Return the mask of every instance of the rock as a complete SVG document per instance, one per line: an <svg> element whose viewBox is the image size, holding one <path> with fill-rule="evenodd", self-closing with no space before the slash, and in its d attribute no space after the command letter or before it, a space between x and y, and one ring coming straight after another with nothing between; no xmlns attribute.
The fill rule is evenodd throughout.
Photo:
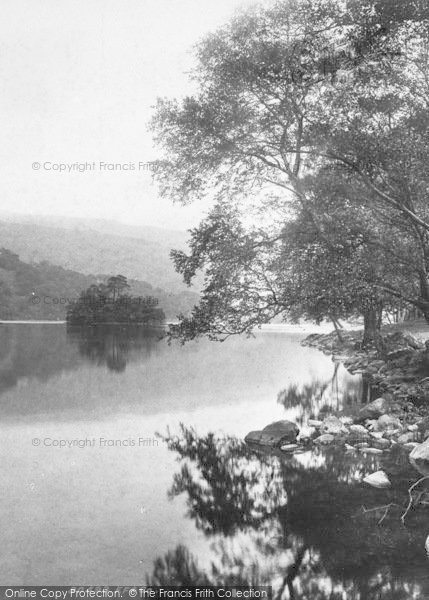
<svg viewBox="0 0 429 600"><path fill-rule="evenodd" d="M319 420L309 419L307 423L309 425L307 426L313 427L319 430L322 425L322 421Z"/></svg>
<svg viewBox="0 0 429 600"><path fill-rule="evenodd" d="M410 458L414 461L429 461L429 440L417 445L411 453Z"/></svg>
<svg viewBox="0 0 429 600"><path fill-rule="evenodd" d="M342 416L338 418L345 426L349 426L353 425L353 421L352 417L344 416Z"/></svg>
<svg viewBox="0 0 429 600"><path fill-rule="evenodd" d="M418 447L418 443L414 442L408 442L410 443L405 443L403 446L404 449L411 452L417 445Z"/></svg>
<svg viewBox="0 0 429 600"><path fill-rule="evenodd" d="M339 435L348 433L348 430L338 418L334 416L330 416L325 418L323 422L321 427L321 431L326 434L335 435Z"/></svg>
<svg viewBox="0 0 429 600"><path fill-rule="evenodd" d="M349 427L351 433L353 433L360 434L364 436L368 436L369 435L367 430L364 426L360 425L351 425L350 428Z"/></svg>
<svg viewBox="0 0 429 600"><path fill-rule="evenodd" d="M391 443L389 440L382 438L380 439L374 439L371 443L373 447L378 449L385 450L391 447Z"/></svg>
<svg viewBox="0 0 429 600"><path fill-rule="evenodd" d="M369 403L360 409L358 416L358 419L361 420L372 419L377 418L389 412L390 408L389 402L383 397L380 397L375 400Z"/></svg>
<svg viewBox="0 0 429 600"><path fill-rule="evenodd" d="M281 448L280 449L285 452L292 452L299 448L299 445L297 444L288 444L281 446Z"/></svg>
<svg viewBox="0 0 429 600"><path fill-rule="evenodd" d="M370 447L368 448L362 448L361 451L362 453L367 454L378 455L383 454L383 450L381 449L379 449Z"/></svg>
<svg viewBox="0 0 429 600"><path fill-rule="evenodd" d="M393 443L393 438L398 435L401 434L402 430L398 429L393 429L395 430L385 430L384 432L384 436L387 438L391 439Z"/></svg>
<svg viewBox="0 0 429 600"><path fill-rule="evenodd" d="M326 433L321 435L314 440L314 443L320 445L325 445L330 444L335 441L335 437L331 434Z"/></svg>
<svg viewBox="0 0 429 600"><path fill-rule="evenodd" d="M413 432L418 431L418 429L419 429L417 424L411 424L413 425L408 425L407 428L408 431Z"/></svg>
<svg viewBox="0 0 429 600"><path fill-rule="evenodd" d="M308 441L313 437L316 432L316 429L312 427L308 427L304 426L301 430L298 437L298 440L307 442Z"/></svg>
<svg viewBox="0 0 429 600"><path fill-rule="evenodd" d="M354 451L356 450L355 447L350 445L346 443L345 445L346 451L351 452L349 451Z"/></svg>
<svg viewBox="0 0 429 600"><path fill-rule="evenodd" d="M373 431L371 433L370 431L370 436L375 439L382 439L384 435L384 433L383 432Z"/></svg>
<svg viewBox="0 0 429 600"><path fill-rule="evenodd" d="M369 446L370 445L366 442L360 442L356 444L355 443L355 447L359 449L368 448Z"/></svg>
<svg viewBox="0 0 429 600"><path fill-rule="evenodd" d="M409 332L404 332L403 339L410 347L416 350L423 350L425 347L424 343Z"/></svg>
<svg viewBox="0 0 429 600"><path fill-rule="evenodd" d="M245 438L245 442L251 444L255 444L273 447L278 447L288 442L294 443L299 433L299 428L293 423L285 420L272 423L266 427L261 431L259 430L250 432Z"/></svg>
<svg viewBox="0 0 429 600"><path fill-rule="evenodd" d="M408 432L401 435L397 438L397 442L401 444L404 444L415 441L415 434L412 432Z"/></svg>
<svg viewBox="0 0 429 600"><path fill-rule="evenodd" d="M378 430L382 431L389 430L402 430L402 425L398 418L390 415L385 414L380 416L377 422L377 426Z"/></svg>
<svg viewBox="0 0 429 600"><path fill-rule="evenodd" d="M380 470L365 477L362 481L376 488L381 489L389 488L391 484L385 472Z"/></svg>
<svg viewBox="0 0 429 600"><path fill-rule="evenodd" d="M419 420L416 424L419 430L423 432L429 430L429 417L424 417L423 419Z"/></svg>
<svg viewBox="0 0 429 600"><path fill-rule="evenodd" d="M413 350L408 347L406 348L401 348L387 353L386 358L390 361L395 360L406 357L410 357L413 353Z"/></svg>

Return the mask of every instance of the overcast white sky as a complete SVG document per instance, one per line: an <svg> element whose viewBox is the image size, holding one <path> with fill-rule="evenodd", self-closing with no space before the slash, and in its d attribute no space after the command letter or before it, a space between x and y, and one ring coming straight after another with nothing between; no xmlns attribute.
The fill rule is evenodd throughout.
<svg viewBox="0 0 429 600"><path fill-rule="evenodd" d="M192 63L191 47L201 36L222 24L238 7L254 4L251 0L3 0L0 28L0 117L2 141L0 153L1 210L28 214L47 214L114 219L134 224L144 224L184 229L196 223L205 207L195 206L184 208L159 199L148 171L138 171L138 163L152 160L156 156L146 126L157 96L178 96L189 91L186 73ZM52 171L54 163L96 163L95 170L63 172ZM99 161L110 163L135 163L136 171L100 171ZM40 169L33 169L33 163L39 163Z"/></svg>

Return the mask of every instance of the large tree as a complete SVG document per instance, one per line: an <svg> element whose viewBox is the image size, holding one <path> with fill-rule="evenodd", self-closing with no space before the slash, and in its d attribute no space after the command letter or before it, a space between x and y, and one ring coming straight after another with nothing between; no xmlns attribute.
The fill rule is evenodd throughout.
<svg viewBox="0 0 429 600"><path fill-rule="evenodd" d="M429 185L426 113L428 71L426 49L429 39L425 14L409 1L410 12L390 9L387 2L332 2L328 0L285 0L242 13L199 45L197 52L198 63L194 75L199 93L180 102L160 99L153 124L157 140L166 150L156 172L162 193L182 203L208 196L216 200L214 211L192 234L190 256L175 252L176 267L189 283L198 269L205 271L206 283L200 306L174 332L183 337L210 332L214 337L242 331L301 305L304 315L311 316L346 316L355 309L365 316L368 338L375 334L384 300L414 303L429 317L429 225L425 197ZM315 241L295 235L304 221ZM255 204L265 210L264 218L250 217ZM322 301L317 303L321 282L325 283ZM311 253L317 253L317 261L310 261ZM316 305L323 308L314 315Z"/></svg>

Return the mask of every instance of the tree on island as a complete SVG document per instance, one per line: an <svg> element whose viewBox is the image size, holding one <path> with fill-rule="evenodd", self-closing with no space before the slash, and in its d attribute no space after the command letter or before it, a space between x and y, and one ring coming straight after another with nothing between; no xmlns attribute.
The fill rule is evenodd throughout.
<svg viewBox="0 0 429 600"><path fill-rule="evenodd" d="M382 310L407 305L419 308L429 322L429 215L426 198L429 187L429 107L427 11L409 0L403 10L393 10L389 3L372 0L338 3L327 0L282 0L241 13L199 45L194 77L199 91L181 102L160 99L152 125L157 141L166 151L155 172L162 194L184 204L205 196L215 200L211 214L191 233L190 253L172 252L176 267L189 284L199 270L206 276L201 301L190 318L184 317L170 332L185 341L203 333L217 340L234 333L246 332L280 314L285 318L302 316L315 319L364 316L366 343L378 342Z"/></svg>
<svg viewBox="0 0 429 600"><path fill-rule="evenodd" d="M91 325L111 323L138 324L161 324L165 319L164 311L158 307L158 299L152 296L132 296L123 292L130 287L126 278L122 274L108 279L107 284L94 284L80 294L79 299L69 304L66 318L68 323L72 325Z"/></svg>

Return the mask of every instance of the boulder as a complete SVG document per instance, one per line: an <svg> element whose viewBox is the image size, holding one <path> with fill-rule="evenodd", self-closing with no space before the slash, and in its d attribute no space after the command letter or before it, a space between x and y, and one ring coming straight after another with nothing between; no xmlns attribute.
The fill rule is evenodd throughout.
<svg viewBox="0 0 429 600"><path fill-rule="evenodd" d="M416 424L418 428L421 432L425 432L425 431L429 430L429 417L424 417L423 419L419 420Z"/></svg>
<svg viewBox="0 0 429 600"><path fill-rule="evenodd" d="M299 433L299 430L295 423L284 420L282 421L275 422L267 426L262 430L253 431L246 435L245 442L249 444L255 444L273 447L279 447L284 444L289 443L294 443Z"/></svg>
<svg viewBox="0 0 429 600"><path fill-rule="evenodd" d="M410 443L405 443L403 446L403 448L407 451L411 452L415 447L419 445L418 443L414 442L408 442Z"/></svg>
<svg viewBox="0 0 429 600"><path fill-rule="evenodd" d="M425 344L420 340L408 332L404 332L403 338L407 345L416 350L422 350L425 348Z"/></svg>
<svg viewBox="0 0 429 600"><path fill-rule="evenodd" d="M318 445L325 445L333 443L335 441L335 437L330 434L326 433L321 435L314 440L314 443Z"/></svg>
<svg viewBox="0 0 429 600"><path fill-rule="evenodd" d="M384 414L378 418L377 424L377 428L379 431L392 430L402 430L402 425L398 418L390 415Z"/></svg>
<svg viewBox="0 0 429 600"><path fill-rule="evenodd" d="M318 429L322 426L322 421L313 419L309 419L308 422L307 421L309 427L312 427Z"/></svg>
<svg viewBox="0 0 429 600"><path fill-rule="evenodd" d="M397 442L401 444L405 444L410 442L414 442L415 440L415 434L412 432L408 432L403 434L402 434L397 438Z"/></svg>
<svg viewBox="0 0 429 600"><path fill-rule="evenodd" d="M300 431L299 435L298 437L299 441L306 442L310 441L312 437L316 434L316 429L313 427L304 426Z"/></svg>
<svg viewBox="0 0 429 600"><path fill-rule="evenodd" d="M365 437L369 435L367 430L364 426L360 425L351 425L350 428L349 427L351 433L361 434L361 435Z"/></svg>
<svg viewBox="0 0 429 600"><path fill-rule="evenodd" d="M391 445L391 443L389 440L382 438L378 439L375 439L371 441L372 446L375 448L383 450L389 449Z"/></svg>
<svg viewBox="0 0 429 600"><path fill-rule="evenodd" d="M429 440L417 445L413 450L410 455L410 460L417 461L422 461L429 462Z"/></svg>
<svg viewBox="0 0 429 600"><path fill-rule="evenodd" d="M330 416L325 418L323 422L321 427L321 431L326 434L335 435L347 434L348 430L345 426L336 416Z"/></svg>
<svg viewBox="0 0 429 600"><path fill-rule="evenodd" d="M389 488L391 484L389 479L384 471L378 471L365 477L362 481L375 488L382 489Z"/></svg>
<svg viewBox="0 0 429 600"><path fill-rule="evenodd" d="M360 409L358 416L359 420L363 421L367 419L372 419L377 418L389 412L390 408L389 402L383 397L380 397L375 400L369 403Z"/></svg>

